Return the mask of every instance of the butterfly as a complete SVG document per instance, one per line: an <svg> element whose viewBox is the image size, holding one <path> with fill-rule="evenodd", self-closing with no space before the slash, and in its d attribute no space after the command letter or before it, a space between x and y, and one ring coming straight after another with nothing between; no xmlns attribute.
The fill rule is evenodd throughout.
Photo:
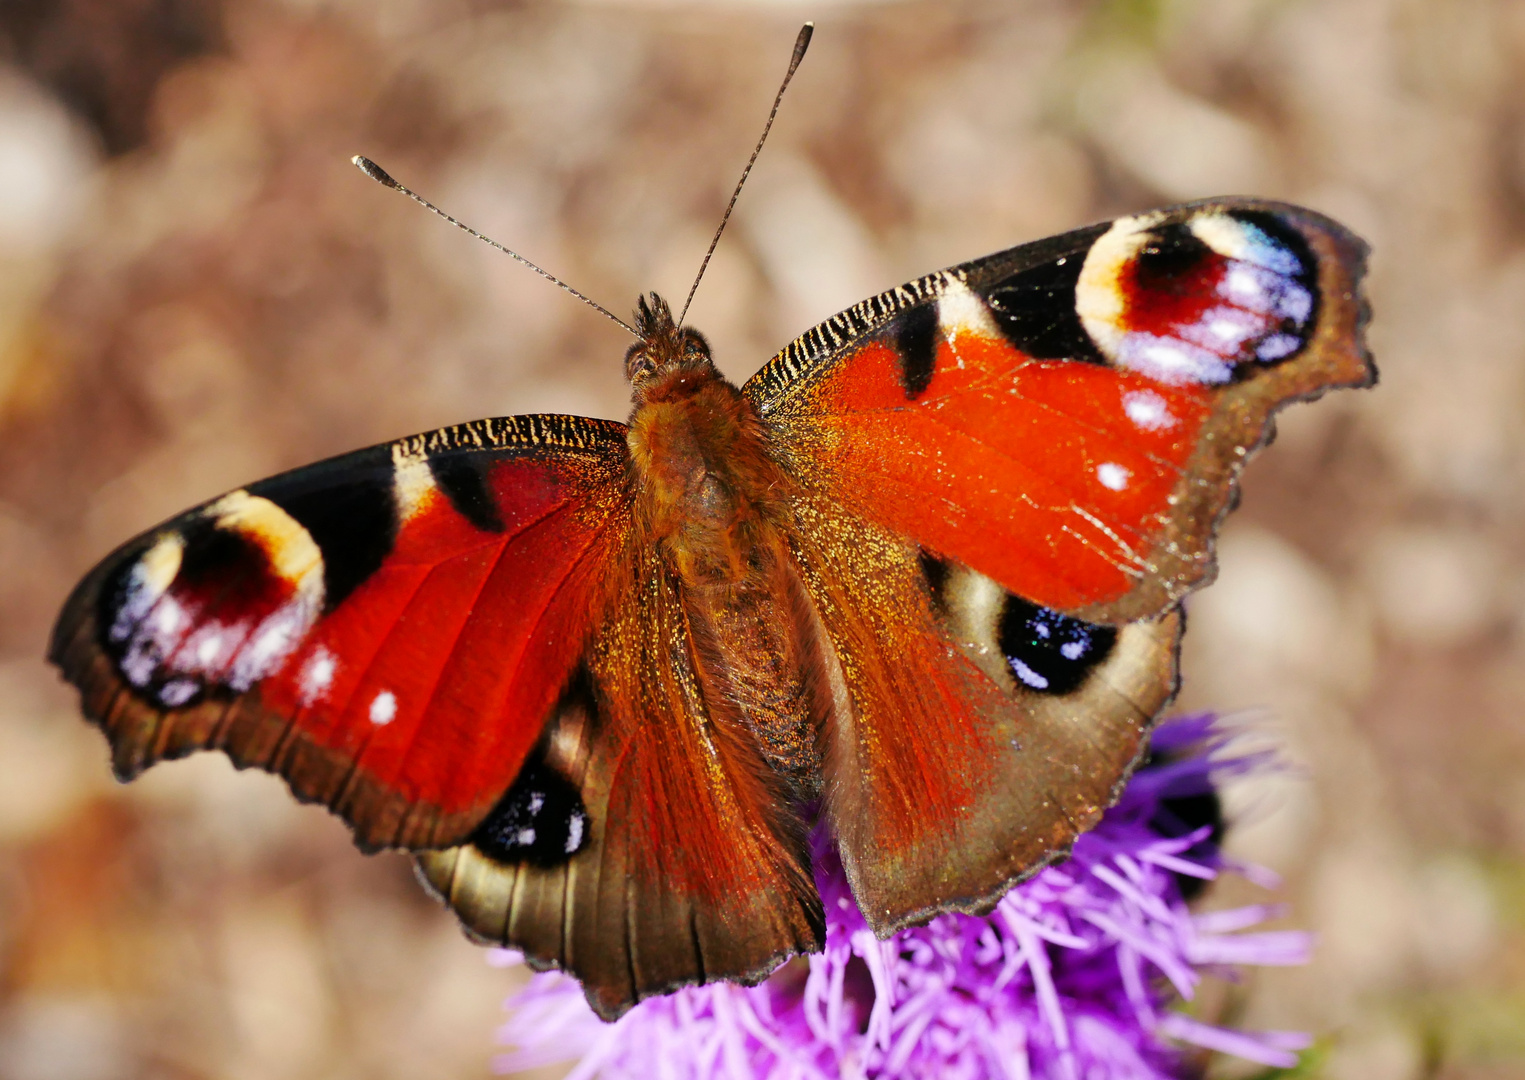
<svg viewBox="0 0 1525 1080"><path fill-rule="evenodd" d="M55 626L49 653L111 744L114 773L125 782L156 762L208 748L283 777L298 800L323 804L347 822L362 850L403 848L472 938L519 948L531 966L574 973L598 1015L613 1020L642 998L713 980L760 981L790 956L822 949L826 922L811 872L810 829L828 830L864 918L880 938L944 911L984 912L1022 878L1057 859L1114 802L1176 686L1183 597L1213 576L1213 532L1236 498L1238 474L1284 404L1376 380L1364 343L1364 244L1327 217L1283 203L1223 198L1086 227L931 274L859 303L801 335L738 389L715 369L707 341L654 293L639 300L633 327L532 265L635 335L624 361L633 401L628 424L556 414L483 419L371 447L251 484L188 511L121 545L75 587ZM805 24L763 136L811 37ZM366 173L448 217L360 157Z"/></svg>
<svg viewBox="0 0 1525 1080"><path fill-rule="evenodd" d="M349 824L361 849L401 848L474 938L520 948L532 965L569 970L605 1019L682 984L763 978L786 957L823 947L823 911L812 881L807 831L816 817L838 846L856 901L880 936L945 911L985 911L1014 884L1064 853L1115 798L1176 686L1182 598L1213 575L1213 532L1236 498L1237 477L1285 404L1375 380L1364 342L1363 244L1331 219L1286 204L1225 198L1099 223L940 271L861 302L802 334L738 389L715 370L706 341L654 294L640 301L625 367L634 398L629 423L546 414L479 420L375 446L251 484L166 521L110 553L72 592L54 630L50 653L110 742L117 777L205 748L283 776L298 799L324 804Z"/></svg>

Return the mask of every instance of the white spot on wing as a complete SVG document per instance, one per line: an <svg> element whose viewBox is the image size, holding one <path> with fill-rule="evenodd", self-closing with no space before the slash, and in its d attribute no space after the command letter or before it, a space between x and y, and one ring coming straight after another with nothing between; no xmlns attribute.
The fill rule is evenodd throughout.
<svg viewBox="0 0 1525 1080"><path fill-rule="evenodd" d="M1233 262L1218 286L1218 293L1241 307L1260 314L1268 315L1274 312L1279 295L1284 290L1280 287L1283 280L1270 272L1243 262Z"/></svg>
<svg viewBox="0 0 1525 1080"><path fill-rule="evenodd" d="M1280 296L1276 305L1277 314L1289 319L1300 326L1305 323L1311 314L1313 303L1312 292L1295 282L1289 282Z"/></svg>
<svg viewBox="0 0 1525 1080"><path fill-rule="evenodd" d="M1286 357L1297 351L1302 343L1300 339L1292 335L1283 333L1276 333L1268 337L1257 346L1256 351L1257 358L1263 361L1275 361Z"/></svg>
<svg viewBox="0 0 1525 1080"><path fill-rule="evenodd" d="M369 711L369 719L376 727L384 726L392 721L396 715L397 703L395 695L390 691L383 690L376 695L371 704Z"/></svg>
<svg viewBox="0 0 1525 1080"><path fill-rule="evenodd" d="M1125 415L1139 428L1146 431L1156 431L1168 429L1176 425L1178 421L1169 411L1168 404L1162 396L1152 391L1143 390L1126 393L1122 398Z"/></svg>
<svg viewBox="0 0 1525 1080"><path fill-rule="evenodd" d="M1096 470L1098 481L1105 487L1114 491L1122 491L1126 489L1131 476L1131 471L1117 463L1107 462L1098 466Z"/></svg>
<svg viewBox="0 0 1525 1080"><path fill-rule="evenodd" d="M145 627L149 632L162 640L178 633L191 623L191 616L184 606L171 597L163 597L145 621Z"/></svg>
<svg viewBox="0 0 1525 1080"><path fill-rule="evenodd" d="M310 706L326 694L332 683L337 670L337 658L321 645L316 647L303 668L299 683L301 704L305 707Z"/></svg>
<svg viewBox="0 0 1525 1080"><path fill-rule="evenodd" d="M1229 381L1232 376L1232 366L1221 357L1210 351L1177 338L1158 335L1140 331L1124 333L1117 344L1116 359L1119 366L1153 378L1167 385L1188 385L1192 383L1218 384Z"/></svg>
<svg viewBox="0 0 1525 1080"><path fill-rule="evenodd" d="M200 640L196 642L194 652L196 662L201 668L212 667L226 649L226 644L221 635L216 633L199 634Z"/></svg>
<svg viewBox="0 0 1525 1080"><path fill-rule="evenodd" d="M569 819L568 824L568 834L564 851L568 854L574 854L581 845L584 833L585 823L585 816L579 813L573 813Z"/></svg>
<svg viewBox="0 0 1525 1080"><path fill-rule="evenodd" d="M165 684L158 692L159 699L166 707L177 708L187 703L198 692L198 685L193 681L186 679L177 679Z"/></svg>
<svg viewBox="0 0 1525 1080"><path fill-rule="evenodd" d="M207 620L193 630L187 638L184 645L174 657L169 666L185 674L197 674L210 678L217 678L248 635L250 626L246 620L231 625L217 620Z"/></svg>

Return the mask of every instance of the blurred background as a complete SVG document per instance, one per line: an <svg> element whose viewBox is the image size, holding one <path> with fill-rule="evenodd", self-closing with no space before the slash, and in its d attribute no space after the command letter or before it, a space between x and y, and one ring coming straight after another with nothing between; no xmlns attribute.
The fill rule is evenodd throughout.
<svg viewBox="0 0 1525 1080"><path fill-rule="evenodd" d="M682 296L761 124L800 21L817 20L816 40L690 315L738 381L808 326L858 299L934 268L1120 213L1209 194L1250 193L1303 202L1337 217L1372 242L1373 344L1383 383L1286 414L1278 444L1248 470L1243 506L1223 534L1220 581L1192 601L1182 706L1236 710L1297 767L1229 792L1233 850L1283 873L1289 925L1316 929L1321 943L1310 968L1261 973L1219 997L1246 1026L1313 1029L1322 1039L1310 1075L1356 1080L1525 1076L1525 29L1525 6L1510 0L960 0L933 3L515 2L511 0L6 0L0 7L0 1080L486 1077L501 1002L520 976L495 968L413 884L406 858L358 856L338 821L212 755L153 770L129 789L110 780L103 743L40 657L52 618L74 579L123 538L227 488L340 451L483 415L555 410L623 419L622 332L522 269L363 178L347 160L361 151L450 210L622 312L644 288ZM1205 901L1228 905L1264 894L1228 884Z"/></svg>

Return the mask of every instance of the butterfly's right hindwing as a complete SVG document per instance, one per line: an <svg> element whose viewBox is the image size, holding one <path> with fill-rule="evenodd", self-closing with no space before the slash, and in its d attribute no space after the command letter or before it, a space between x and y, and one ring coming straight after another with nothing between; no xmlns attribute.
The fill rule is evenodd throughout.
<svg viewBox="0 0 1525 1080"><path fill-rule="evenodd" d="M610 619L591 645L584 668L558 704L528 776L466 845L417 855L421 875L478 939L522 949L533 966L562 968L578 976L594 1009L608 1020L619 1016L638 1000L686 985L722 979L756 983L793 953L818 951L824 943L824 916L810 876L809 857L792 817L756 785L766 770L755 743L717 703L705 701L676 583L654 550L631 548ZM564 858L556 858L555 846L577 835L582 846Z"/></svg>

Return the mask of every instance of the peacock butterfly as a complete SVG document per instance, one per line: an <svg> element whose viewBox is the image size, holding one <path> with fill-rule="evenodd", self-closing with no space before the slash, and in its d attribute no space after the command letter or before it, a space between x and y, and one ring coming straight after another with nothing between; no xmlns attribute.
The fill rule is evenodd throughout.
<svg viewBox="0 0 1525 1080"><path fill-rule="evenodd" d="M864 301L805 332L738 389L715 370L706 341L654 294L640 300L625 365L634 403L628 424L552 414L485 419L402 439L256 482L180 515L117 548L78 584L59 617L49 652L110 741L118 778L203 748L282 775L298 799L324 804L349 824L361 849L403 848L472 937L520 948L531 964L575 973L599 1015L614 1019L641 998L709 980L758 981L791 954L820 950L825 927L806 845L814 816L832 833L863 915L880 936L944 911L985 911L1015 883L1056 858L1112 803L1176 686L1182 598L1213 575L1212 536L1280 406L1375 380L1364 342L1363 243L1311 210L1254 199L1216 199L1124 217L939 271Z"/></svg>

